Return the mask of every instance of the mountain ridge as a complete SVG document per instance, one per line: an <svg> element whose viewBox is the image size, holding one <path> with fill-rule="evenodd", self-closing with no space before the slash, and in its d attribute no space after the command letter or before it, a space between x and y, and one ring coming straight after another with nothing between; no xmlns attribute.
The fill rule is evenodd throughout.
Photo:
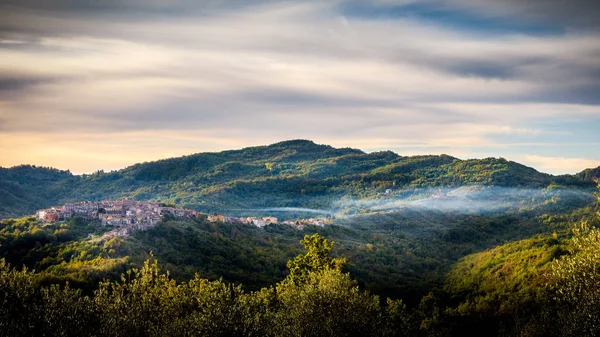
<svg viewBox="0 0 600 337"><path fill-rule="evenodd" d="M500 186L545 188L552 185L575 187L593 187L600 168L586 170L574 175L553 175L539 172L533 168L502 158L460 159L447 155L402 156L391 151L365 152L358 149L333 147L297 138L272 144L218 152L202 152L184 156L134 164L116 171L77 175L66 170L28 165L0 168L0 217L11 217L29 214L36 209L67 201L112 199L128 197L138 200L156 200L172 202L200 211L210 212L233 207L248 208L270 206L321 207L331 199L343 196L372 197L388 189L400 189L471 185L475 184Z"/></svg>

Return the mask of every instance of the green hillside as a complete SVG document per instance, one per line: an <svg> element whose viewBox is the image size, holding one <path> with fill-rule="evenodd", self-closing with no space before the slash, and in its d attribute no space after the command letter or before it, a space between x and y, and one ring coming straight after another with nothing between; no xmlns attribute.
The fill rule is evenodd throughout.
<svg viewBox="0 0 600 337"><path fill-rule="evenodd" d="M403 190L415 188L474 185L543 188L553 185L585 188L594 186L591 173L585 171L578 175L551 176L514 162L495 158L460 160L446 155L402 157L392 152L365 153L359 150L347 148L339 149L305 140L292 140L269 145L215 153L201 153L182 157L137 164L118 171L79 175L48 168L27 166L0 169L0 218L17 217L31 214L37 209L70 201L116 199L126 197L138 200L158 200L205 212L222 212L228 210L279 206L325 208L342 196L365 198L374 197L387 189Z"/></svg>

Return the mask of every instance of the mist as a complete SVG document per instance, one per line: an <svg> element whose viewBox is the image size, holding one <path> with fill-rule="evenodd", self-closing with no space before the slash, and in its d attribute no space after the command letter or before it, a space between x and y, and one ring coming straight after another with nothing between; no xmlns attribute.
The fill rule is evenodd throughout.
<svg viewBox="0 0 600 337"><path fill-rule="evenodd" d="M567 189L530 189L488 186L464 186L456 188L434 188L397 191L380 195L376 198L366 199L343 198L332 205L337 216L342 216L360 213L379 213L409 210L434 211L461 214L468 214L487 213L503 211L510 209L526 209L552 203L556 203L561 199L573 199L581 201L593 200L592 194L583 190Z"/></svg>
<svg viewBox="0 0 600 337"><path fill-rule="evenodd" d="M267 208L253 209L253 211L266 212L293 212L312 213L316 214L329 215L333 213L331 210L313 209L309 208L293 207L269 207L271 208Z"/></svg>
<svg viewBox="0 0 600 337"><path fill-rule="evenodd" d="M540 189L475 185L452 188L434 188L398 190L386 194L382 193L373 197L360 199L348 197L344 197L331 202L328 207L323 208L295 207L272 207L237 209L228 210L236 213L249 214L247 213L267 215L274 213L287 213L290 218L310 214L341 219L361 214L378 214L404 212L404 211L439 212L455 214L478 214L495 213L510 210L526 210L541 207L546 205L554 207L558 204L573 203L582 206L594 200L593 195L590 191L575 189Z"/></svg>
<svg viewBox="0 0 600 337"><path fill-rule="evenodd" d="M264 213L274 212L295 213L308 213L324 215L333 215L333 210L314 209L310 208L294 207L267 207L265 208L258 208L236 209L232 209L229 211L241 212Z"/></svg>

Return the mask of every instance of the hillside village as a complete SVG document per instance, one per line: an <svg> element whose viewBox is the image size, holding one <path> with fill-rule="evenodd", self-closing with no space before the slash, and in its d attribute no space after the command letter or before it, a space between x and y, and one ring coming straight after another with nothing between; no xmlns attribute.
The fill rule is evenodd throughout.
<svg viewBox="0 0 600 337"><path fill-rule="evenodd" d="M221 215L209 215L207 219L211 222L236 223L254 225L260 228L270 224L283 224L288 225L301 230L305 228L305 226L310 225L323 227L326 224L331 224L331 221L326 219L313 219L315 218L305 219L291 220L279 221L278 218L272 216L260 217L233 217Z"/></svg>
<svg viewBox="0 0 600 337"><path fill-rule="evenodd" d="M116 201L110 200L96 202L84 201L86 202L67 203L62 206L55 206L50 208L38 210L34 215L38 220L47 223L66 220L72 217L79 217L89 220L95 220L100 221L101 225L113 227L111 231L105 233L104 238L118 237L126 237L135 231L143 231L153 227L161 221L163 215L169 214L174 217L185 218L196 218L204 216L211 222L236 223L252 225L261 228L267 225L280 223L278 218L272 216L260 217L232 217L218 214L208 215L192 210L167 206L159 202L134 201L134 200L125 199ZM327 220L310 218L292 221L282 221L281 224L285 224L301 230L307 225L324 226Z"/></svg>
<svg viewBox="0 0 600 337"><path fill-rule="evenodd" d="M158 202L147 202L124 199L117 201L108 200L97 202L85 201L87 202L67 203L62 206L57 206L46 209L38 210L35 215L38 220L45 222L52 222L66 220L72 217L80 217L89 220L99 220L102 226L110 226L114 228L113 230L105 233L105 237L118 236L124 237L137 230L146 230L154 226L161 221L161 217L167 213L177 217L188 218L195 218L199 214L193 210L170 207Z"/></svg>

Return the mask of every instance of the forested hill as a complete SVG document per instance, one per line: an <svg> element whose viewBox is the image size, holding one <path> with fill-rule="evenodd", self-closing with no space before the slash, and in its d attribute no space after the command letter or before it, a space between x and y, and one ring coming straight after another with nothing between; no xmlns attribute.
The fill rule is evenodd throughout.
<svg viewBox="0 0 600 337"><path fill-rule="evenodd" d="M369 198L388 189L400 190L412 188L473 185L543 188L550 186L593 187L593 180L598 177L598 169L585 171L576 175L551 176L514 162L494 158L462 160L445 155L401 156L390 151L368 153L355 149L319 145L307 140L292 140L269 145L215 153L200 153L182 157L137 164L118 171L79 175L74 175L67 171L26 165L9 168L0 168L0 218L15 217L30 214L37 209L70 201L112 199L127 197L139 200L160 200L207 212L217 212L228 209L262 207L326 207L332 199L342 196Z"/></svg>

